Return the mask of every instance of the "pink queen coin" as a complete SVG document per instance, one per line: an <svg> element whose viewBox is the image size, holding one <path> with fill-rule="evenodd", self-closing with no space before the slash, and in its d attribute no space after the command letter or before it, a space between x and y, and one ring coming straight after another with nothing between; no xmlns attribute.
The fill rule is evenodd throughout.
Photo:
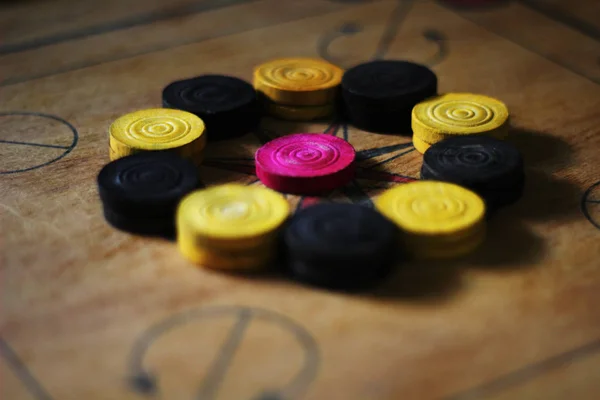
<svg viewBox="0 0 600 400"><path fill-rule="evenodd" d="M326 134L306 133L300 133L284 136L270 141L257 150L255 157L256 172L259 179L268 187L279 192L302 195L315 195L330 191L343 186L353 179L355 171L354 165L355 157L355 151L352 145L340 138Z"/></svg>

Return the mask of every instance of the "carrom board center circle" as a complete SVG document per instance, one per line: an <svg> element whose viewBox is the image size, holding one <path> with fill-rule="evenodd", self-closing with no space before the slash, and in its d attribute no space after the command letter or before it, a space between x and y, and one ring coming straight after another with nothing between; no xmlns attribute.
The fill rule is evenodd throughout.
<svg viewBox="0 0 600 400"><path fill-rule="evenodd" d="M0 112L0 174L11 174L30 171L49 165L63 158L74 149L78 141L78 133L74 126L62 118L53 115L35 112L15 111L17 112Z"/></svg>

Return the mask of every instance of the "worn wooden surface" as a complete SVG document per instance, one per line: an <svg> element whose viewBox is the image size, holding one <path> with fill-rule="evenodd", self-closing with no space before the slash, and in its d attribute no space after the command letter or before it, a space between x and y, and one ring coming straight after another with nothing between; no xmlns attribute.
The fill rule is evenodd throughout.
<svg viewBox="0 0 600 400"><path fill-rule="evenodd" d="M283 399L494 399L600 399L600 185L592 186L600 180L600 9L597 0L514 1L496 9L456 11L436 1L219 0L138 1L50 1L6 2L0 6L0 198L2 244L0 372L1 399L252 399L267 391L278 391ZM326 56L345 66L378 56L428 62L440 77L440 91L472 91L497 96L509 104L515 126L511 140L522 149L529 170L525 198L490 221L488 241L478 253L453 263L405 265L383 288L372 294L343 295L301 286L276 278L230 276L198 269L183 260L172 243L136 237L113 230L104 222L95 186L96 173L108 160L107 127L117 116L136 109L159 106L161 89L170 81L207 72L231 74L250 80L254 64L278 56ZM364 201L391 185L389 172L417 178L421 159L405 137L370 134L351 128L345 133L358 150L383 149L362 154L362 180L332 197L338 201ZM259 134L209 147L203 178L207 185L230 180L252 183L256 178L244 167L266 135L325 130L328 124L292 124L266 120Z"/></svg>

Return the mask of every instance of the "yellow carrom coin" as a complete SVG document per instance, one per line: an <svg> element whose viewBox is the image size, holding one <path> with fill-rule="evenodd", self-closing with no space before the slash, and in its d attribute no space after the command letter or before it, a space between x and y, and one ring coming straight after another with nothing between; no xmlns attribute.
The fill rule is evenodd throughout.
<svg viewBox="0 0 600 400"><path fill-rule="evenodd" d="M321 106L333 103L336 98L343 74L343 70L338 67L323 60L308 58L285 58L270 61L255 67L253 83L256 90L261 93L269 100L278 104L296 106Z"/></svg>
<svg viewBox="0 0 600 400"><path fill-rule="evenodd" d="M424 154L426 151L432 145L424 141L415 135L413 135L412 139L413 145L415 148L419 153Z"/></svg>
<svg viewBox="0 0 600 400"><path fill-rule="evenodd" d="M309 121L327 117L333 114L335 107L334 103L320 106L290 106L274 103L269 101L264 103L264 106L266 113L273 117L286 120L299 121Z"/></svg>
<svg viewBox="0 0 600 400"><path fill-rule="evenodd" d="M111 161L137 152L146 151L172 150L184 157L189 158L198 163L206 143L205 124L201 119L193 114L184 111L172 109L157 108L137 111L121 116L112 123L109 129L109 149Z"/></svg>
<svg viewBox="0 0 600 400"><path fill-rule="evenodd" d="M407 245L405 250L411 255L413 259L422 260L447 259L457 258L473 252L482 245L486 237L485 232L474 236L466 240L455 243L451 245L441 246Z"/></svg>
<svg viewBox="0 0 600 400"><path fill-rule="evenodd" d="M481 237L485 237L487 227L484 219L472 226L472 229L465 231L461 234L454 233L456 234L441 236L427 236L415 234L413 235L404 235L403 241L411 248L432 248L443 249L458 246L462 244L479 241Z"/></svg>
<svg viewBox="0 0 600 400"><path fill-rule="evenodd" d="M222 270L257 270L267 266L275 258L275 253L270 247L266 248L261 247L247 250L215 248L200 246L190 237L181 235L178 239L178 246L179 250L184 257L193 263L198 264L206 268Z"/></svg>
<svg viewBox="0 0 600 400"><path fill-rule="evenodd" d="M177 212L177 228L179 236L193 237L196 243L206 246L219 246L235 248L244 248L258 246L266 240L271 239L274 233L280 228L287 218L290 212L290 206L286 199L280 194L270 189L261 187L252 187L239 184L224 184L196 191L188 195L180 202Z"/></svg>
<svg viewBox="0 0 600 400"><path fill-rule="evenodd" d="M507 135L509 120L509 112L507 106L499 100L488 96L468 93L448 93L430 98L416 105L412 111L412 128L414 136L418 137L421 141L432 144L449 137L463 135L482 134L501 138Z"/></svg>
<svg viewBox="0 0 600 400"><path fill-rule="evenodd" d="M410 235L435 236L466 236L471 232L477 230L484 220L485 216L485 204L482 198L472 191L451 183L435 181L418 181L397 186L382 193L376 200L376 207L382 214L395 223L405 233Z"/></svg>

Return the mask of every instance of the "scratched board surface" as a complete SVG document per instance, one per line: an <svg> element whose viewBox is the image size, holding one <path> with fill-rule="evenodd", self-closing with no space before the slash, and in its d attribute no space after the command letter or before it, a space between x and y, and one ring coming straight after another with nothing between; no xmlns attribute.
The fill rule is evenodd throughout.
<svg viewBox="0 0 600 400"><path fill-rule="evenodd" d="M127 0L83 1L5 1L0 7L0 175L1 251L0 398L5 399L341 399L600 399L600 174L600 3L595 0L506 0L493 7L452 7L452 1L232 0ZM112 229L103 220L94 178L108 160L107 127L119 115L138 109L160 106L161 89L171 81L204 73L226 73L250 80L254 64L283 56L319 56L345 67L374 58L402 58L429 65L439 76L440 91L473 91L498 97L509 105L514 123L510 140L523 151L527 166L527 186L522 201L503 210L489 222L489 238L477 253L455 262L407 263L377 291L357 295L339 294L302 286L275 276L235 276L199 269L182 259L173 243L129 235ZM261 143L290 132L326 132L349 140L358 152L359 165L356 180L325 199L287 196L294 209L321 201L353 202L368 205L386 188L418 179L421 159L407 137L366 133L335 120L311 124L287 123L266 119L259 130L235 141L209 145L201 176L206 185L235 181L258 186L251 157Z"/></svg>

